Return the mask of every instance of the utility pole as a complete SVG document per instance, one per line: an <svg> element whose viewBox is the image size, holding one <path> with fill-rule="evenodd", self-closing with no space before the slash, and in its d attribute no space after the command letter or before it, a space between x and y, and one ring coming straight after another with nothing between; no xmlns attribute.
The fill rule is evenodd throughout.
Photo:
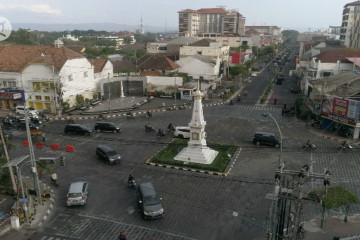
<svg viewBox="0 0 360 240"><path fill-rule="evenodd" d="M304 184L315 179L323 179L326 188L329 184L330 172L326 170L324 174L310 172L310 166L306 164L299 171L283 169L278 169L275 176L279 181L280 185L277 193L277 204L274 210L275 214L273 219L275 220L271 225L275 231L272 239L278 240L286 238L296 240L303 240L305 232L303 225L303 201L308 200L304 194L303 188ZM286 186L285 187L285 179L286 180Z"/></svg>

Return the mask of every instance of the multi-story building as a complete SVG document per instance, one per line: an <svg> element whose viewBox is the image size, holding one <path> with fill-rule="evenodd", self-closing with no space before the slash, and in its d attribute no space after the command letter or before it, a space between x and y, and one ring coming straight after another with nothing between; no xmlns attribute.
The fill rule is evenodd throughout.
<svg viewBox="0 0 360 240"><path fill-rule="evenodd" d="M201 35L208 34L208 36L215 36L219 34L224 35L237 35L244 34L245 17L235 10L227 10L223 8L205 8L197 10L188 9L177 12L179 13L179 36L195 36Z"/></svg>
<svg viewBox="0 0 360 240"><path fill-rule="evenodd" d="M350 46L353 47L356 45L359 45L359 41L360 21L359 15L360 11L360 1L357 1L346 4L344 7L342 16L342 20L340 36L340 40L342 40L344 45L348 47Z"/></svg>

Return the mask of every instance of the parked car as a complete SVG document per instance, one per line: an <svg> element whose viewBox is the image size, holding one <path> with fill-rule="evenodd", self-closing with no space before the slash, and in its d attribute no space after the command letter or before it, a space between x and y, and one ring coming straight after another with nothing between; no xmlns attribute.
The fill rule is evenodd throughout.
<svg viewBox="0 0 360 240"><path fill-rule="evenodd" d="M138 184L137 189L137 196L138 202L143 214L145 220L146 219L150 219L159 218L163 216L164 212L161 202L161 197L160 199L153 185L150 181L143 181Z"/></svg>
<svg viewBox="0 0 360 240"><path fill-rule="evenodd" d="M110 132L119 133L121 132L121 128L117 126L112 122L96 122L94 126L94 130L98 132Z"/></svg>
<svg viewBox="0 0 360 240"><path fill-rule="evenodd" d="M253 141L252 142L257 145L268 145L276 147L279 147L280 145L280 141L279 137L277 137L274 133L264 132L262 132L258 131L254 133Z"/></svg>
<svg viewBox="0 0 360 240"><path fill-rule="evenodd" d="M99 144L96 149L96 155L100 158L105 161L109 164L113 164L117 163L121 160L121 156L119 153L109 146L104 144Z"/></svg>
<svg viewBox="0 0 360 240"><path fill-rule="evenodd" d="M69 134L86 135L91 135L93 131L89 128L83 125L79 124L67 124L65 127L64 132L65 134Z"/></svg>
<svg viewBox="0 0 360 240"><path fill-rule="evenodd" d="M72 182L70 185L67 195L66 202L67 206L80 205L85 205L87 202L88 196L88 192L89 184L85 181L78 181L76 182Z"/></svg>
<svg viewBox="0 0 360 240"><path fill-rule="evenodd" d="M28 114L31 116L36 116L38 115L38 111L32 108L26 108L23 106L17 106L15 107L15 111L17 114L24 115L25 115L25 112L28 111Z"/></svg>
<svg viewBox="0 0 360 240"><path fill-rule="evenodd" d="M174 136L180 138L190 138L190 127L184 126L177 126L176 128L175 126Z"/></svg>

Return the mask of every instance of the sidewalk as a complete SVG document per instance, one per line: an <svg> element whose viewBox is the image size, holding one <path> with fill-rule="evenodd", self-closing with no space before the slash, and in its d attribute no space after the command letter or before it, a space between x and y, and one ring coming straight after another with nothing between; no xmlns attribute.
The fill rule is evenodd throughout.
<svg viewBox="0 0 360 240"><path fill-rule="evenodd" d="M14 229L11 225L10 217L7 221L0 229L0 235L2 240L26 239L36 231L47 219L52 210L53 206L55 200L53 192L45 183L40 182L40 190L42 193L46 191L50 194L46 197L42 197L42 204L37 204L35 200L36 200L36 196L28 194L28 209L29 223L22 223L18 229ZM0 202L1 209L16 211L10 207L14 207L16 203L16 199L10 197L6 195L0 195L1 199L7 199L3 202ZM24 186L33 186L32 178L24 177L23 182Z"/></svg>
<svg viewBox="0 0 360 240"><path fill-rule="evenodd" d="M348 240L360 240L360 215L348 216L348 221L346 224L343 220L343 218L336 217L326 218L324 222L324 226L322 230L320 227L320 219L314 219L308 222L306 222L304 227L306 231L306 235L305 240L333 240L334 237L339 237L339 239Z"/></svg>

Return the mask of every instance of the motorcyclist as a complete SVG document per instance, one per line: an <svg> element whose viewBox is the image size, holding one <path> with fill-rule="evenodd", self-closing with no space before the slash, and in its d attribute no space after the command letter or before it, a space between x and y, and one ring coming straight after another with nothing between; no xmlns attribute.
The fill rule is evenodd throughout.
<svg viewBox="0 0 360 240"><path fill-rule="evenodd" d="M167 128L169 131L172 130L174 130L174 127L171 122L170 122Z"/></svg>
<svg viewBox="0 0 360 240"><path fill-rule="evenodd" d="M127 113L128 118L129 117L134 117L133 113L130 111Z"/></svg>
<svg viewBox="0 0 360 240"><path fill-rule="evenodd" d="M305 145L306 147L311 148L312 146L310 139L309 141L308 139Z"/></svg>
<svg viewBox="0 0 360 240"><path fill-rule="evenodd" d="M55 172L51 174L50 179L51 177L51 182L55 184L57 184L57 175Z"/></svg>
<svg viewBox="0 0 360 240"><path fill-rule="evenodd" d="M120 232L120 233L117 239L120 240L126 240L126 236L124 232Z"/></svg>
<svg viewBox="0 0 360 240"><path fill-rule="evenodd" d="M164 134L163 130L159 128L158 132L158 136L164 136Z"/></svg>
<svg viewBox="0 0 360 240"><path fill-rule="evenodd" d="M152 117L152 115L151 111L148 110L146 114L147 117Z"/></svg>
<svg viewBox="0 0 360 240"><path fill-rule="evenodd" d="M135 179L131 174L130 174L128 178L128 183L129 187L132 187L134 185Z"/></svg>

